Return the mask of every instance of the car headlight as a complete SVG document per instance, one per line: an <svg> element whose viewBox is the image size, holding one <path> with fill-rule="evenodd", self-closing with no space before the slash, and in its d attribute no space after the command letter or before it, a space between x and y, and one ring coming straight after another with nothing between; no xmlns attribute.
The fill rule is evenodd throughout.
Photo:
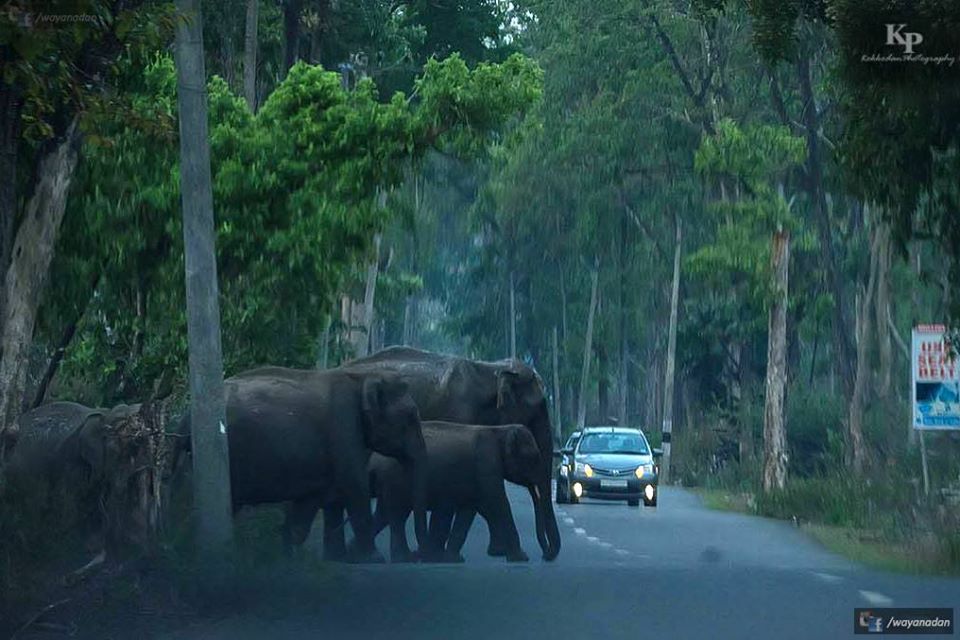
<svg viewBox="0 0 960 640"><path fill-rule="evenodd" d="M653 464L639 465L635 471L636 477L642 479L645 475L653 473Z"/></svg>
<svg viewBox="0 0 960 640"><path fill-rule="evenodd" d="M594 474L593 470L590 465L585 463L583 467L583 470L584 474L587 478L591 478Z"/></svg>

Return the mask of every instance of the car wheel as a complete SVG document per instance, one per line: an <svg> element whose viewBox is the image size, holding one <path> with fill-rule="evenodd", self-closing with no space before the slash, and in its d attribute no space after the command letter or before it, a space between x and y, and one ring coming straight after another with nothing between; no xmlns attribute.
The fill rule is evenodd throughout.
<svg viewBox="0 0 960 640"><path fill-rule="evenodd" d="M629 506L632 507L638 507L640 502L639 499L631 499L627 501Z"/></svg>
<svg viewBox="0 0 960 640"><path fill-rule="evenodd" d="M568 489L562 486L560 482L557 482L556 487L556 504L565 504L569 502L568 493Z"/></svg>
<svg viewBox="0 0 960 640"><path fill-rule="evenodd" d="M654 492L654 497L650 500L644 499L644 506L649 507L657 507L658 493Z"/></svg>

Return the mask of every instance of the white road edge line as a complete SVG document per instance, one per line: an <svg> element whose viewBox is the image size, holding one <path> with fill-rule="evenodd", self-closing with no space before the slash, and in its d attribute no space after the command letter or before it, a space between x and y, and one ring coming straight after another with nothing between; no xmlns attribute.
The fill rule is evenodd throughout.
<svg viewBox="0 0 960 640"><path fill-rule="evenodd" d="M870 604L874 606L881 606L885 607L889 606L893 603L893 599L880 593L864 590L859 590L859 594Z"/></svg>

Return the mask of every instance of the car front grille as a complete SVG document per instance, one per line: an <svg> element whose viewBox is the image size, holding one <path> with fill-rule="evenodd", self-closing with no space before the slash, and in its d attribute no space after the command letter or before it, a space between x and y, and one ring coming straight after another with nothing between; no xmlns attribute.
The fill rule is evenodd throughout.
<svg viewBox="0 0 960 640"><path fill-rule="evenodd" d="M617 470L605 469L601 469L596 467L592 467L594 472L599 476L619 478L626 478L632 475L637 467L635 467Z"/></svg>

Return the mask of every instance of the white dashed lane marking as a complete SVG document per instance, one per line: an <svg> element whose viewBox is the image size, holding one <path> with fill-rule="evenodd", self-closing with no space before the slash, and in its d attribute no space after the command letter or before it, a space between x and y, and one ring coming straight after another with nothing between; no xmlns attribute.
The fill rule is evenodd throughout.
<svg viewBox="0 0 960 640"><path fill-rule="evenodd" d="M832 584L842 582L843 578L839 576L827 573L818 572L814 571L812 574L825 582Z"/></svg>
<svg viewBox="0 0 960 640"><path fill-rule="evenodd" d="M569 525L571 525L575 523L574 519L569 517L565 517L567 518L564 518L564 522Z"/></svg>
<svg viewBox="0 0 960 640"><path fill-rule="evenodd" d="M600 546L604 548L612 548L612 544L608 542L600 542L599 545Z"/></svg>
<svg viewBox="0 0 960 640"><path fill-rule="evenodd" d="M615 553L619 555L624 556L630 555L630 552L622 549L615 549Z"/></svg>
<svg viewBox="0 0 960 640"><path fill-rule="evenodd" d="M586 533L585 529L581 528L574 528L574 533L578 535L585 535Z"/></svg>
<svg viewBox="0 0 960 640"><path fill-rule="evenodd" d="M594 543L599 542L599 539L597 537L593 536L588 536L587 539L589 542L593 542Z"/></svg>
<svg viewBox="0 0 960 640"><path fill-rule="evenodd" d="M871 606L880 606L885 607L889 606L893 603L893 599L880 593L864 590L860 590L859 593Z"/></svg>

